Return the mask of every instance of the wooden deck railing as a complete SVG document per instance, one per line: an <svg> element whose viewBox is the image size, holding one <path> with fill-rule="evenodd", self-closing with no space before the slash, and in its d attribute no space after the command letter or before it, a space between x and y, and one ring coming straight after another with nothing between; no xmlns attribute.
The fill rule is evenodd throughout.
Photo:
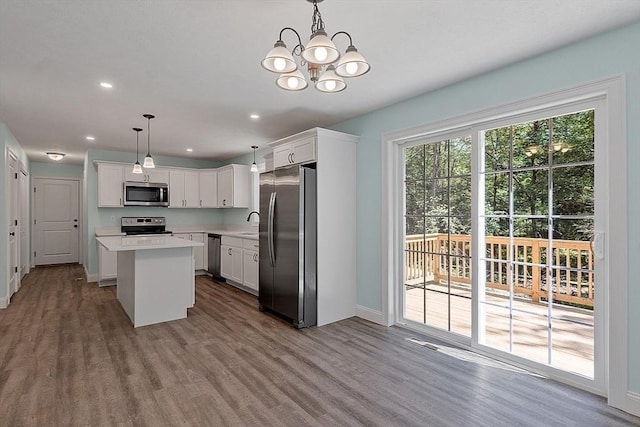
<svg viewBox="0 0 640 427"><path fill-rule="evenodd" d="M548 239L514 238L513 253L515 274L513 286L515 294L530 297L533 302L547 299L550 282L553 300L593 307L594 288L593 265L593 258L588 241L554 240L550 255L552 259L551 274L547 274ZM406 236L405 249L405 282L416 284L422 281L440 283L450 278L452 284L471 286L471 235L451 235L448 242L446 234L431 234ZM509 237L485 236L486 287L507 292L509 288L507 272L509 268L508 257Z"/></svg>

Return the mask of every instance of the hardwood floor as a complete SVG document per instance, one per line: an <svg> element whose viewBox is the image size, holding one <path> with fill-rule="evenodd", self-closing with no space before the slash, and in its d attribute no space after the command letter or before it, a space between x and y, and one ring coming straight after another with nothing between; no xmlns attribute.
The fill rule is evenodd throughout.
<svg viewBox="0 0 640 427"><path fill-rule="evenodd" d="M187 319L134 329L116 299L114 287L102 288L86 283L80 265L38 267L29 274L8 308L0 311L0 426L164 426L183 425L206 426L246 425L385 426L405 425L428 426L546 426L550 425L603 426L640 425L640 419L606 406L604 399L551 381L524 373L464 361L406 340L410 338L432 341L413 332L394 327L388 328L355 318L318 328L297 330L278 319L258 311L255 297L202 276L197 279L196 307L189 310Z"/></svg>

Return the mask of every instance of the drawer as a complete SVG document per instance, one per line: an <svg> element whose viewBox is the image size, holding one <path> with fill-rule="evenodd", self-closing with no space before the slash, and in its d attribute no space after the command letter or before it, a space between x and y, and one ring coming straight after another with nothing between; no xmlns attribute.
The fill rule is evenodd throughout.
<svg viewBox="0 0 640 427"><path fill-rule="evenodd" d="M258 240L244 239L243 244L243 248L246 249L256 251L260 250L259 249L259 242Z"/></svg>
<svg viewBox="0 0 640 427"><path fill-rule="evenodd" d="M243 247L243 239L241 238L229 236L225 236L223 235L221 239L221 244L241 248Z"/></svg>

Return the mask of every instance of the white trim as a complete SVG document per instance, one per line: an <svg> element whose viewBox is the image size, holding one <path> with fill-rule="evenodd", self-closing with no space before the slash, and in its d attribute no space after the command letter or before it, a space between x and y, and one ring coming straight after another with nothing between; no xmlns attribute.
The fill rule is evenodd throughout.
<svg viewBox="0 0 640 427"><path fill-rule="evenodd" d="M357 305L356 308L356 316L369 321L377 324L384 325L384 317L382 312L378 310L374 310L365 306Z"/></svg>
<svg viewBox="0 0 640 427"><path fill-rule="evenodd" d="M628 392L628 343L627 290L628 286L627 233L627 181L626 160L613 164L614 160L626 158L627 146L625 96L625 75L620 75L561 90L458 116L436 122L386 134L382 138L382 217L381 290L382 312L386 325L397 323L400 317L397 303L399 299L399 287L394 285L397 281L398 262L397 235L398 225L402 216L397 213L398 192L394 187L394 176L403 171L398 162L400 144L414 138L431 134L439 134L466 127L486 126L490 122L494 123L507 117L514 118L531 112L598 98L605 98L607 119L606 143L617 159L607 156L609 203L608 209L611 215L607 224L609 235L605 238L606 249L610 259L606 282L608 287L604 303L608 316L606 326L605 361L608 372L606 389L609 405L634 413L638 411L636 403L637 394Z"/></svg>
<svg viewBox="0 0 640 427"><path fill-rule="evenodd" d="M4 309L8 307L9 303L9 302L7 297L0 297L0 309Z"/></svg>
<svg viewBox="0 0 640 427"><path fill-rule="evenodd" d="M623 403L619 408L627 412L640 417L640 393L633 392L629 390L626 395L626 398Z"/></svg>
<svg viewBox="0 0 640 427"><path fill-rule="evenodd" d="M91 274L88 272L86 264L82 266L83 267L87 283L94 283L99 282L99 276L96 272L96 274Z"/></svg>

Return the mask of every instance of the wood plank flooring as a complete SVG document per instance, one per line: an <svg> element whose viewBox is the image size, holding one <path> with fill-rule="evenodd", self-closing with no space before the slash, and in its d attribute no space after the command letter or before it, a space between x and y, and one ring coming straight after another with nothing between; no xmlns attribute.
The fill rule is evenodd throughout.
<svg viewBox="0 0 640 427"><path fill-rule="evenodd" d="M134 329L116 299L114 287L102 288L86 283L80 265L38 267L29 274L8 308L0 311L0 426L269 426L391 426L402 425L429 426L613 426L640 425L640 419L606 406L604 399L557 383L524 373L464 361L410 342L406 338L429 339L399 328L387 328L355 318L318 328L297 330L280 320L257 310L257 298L204 276L197 279L196 304L186 319Z"/></svg>

